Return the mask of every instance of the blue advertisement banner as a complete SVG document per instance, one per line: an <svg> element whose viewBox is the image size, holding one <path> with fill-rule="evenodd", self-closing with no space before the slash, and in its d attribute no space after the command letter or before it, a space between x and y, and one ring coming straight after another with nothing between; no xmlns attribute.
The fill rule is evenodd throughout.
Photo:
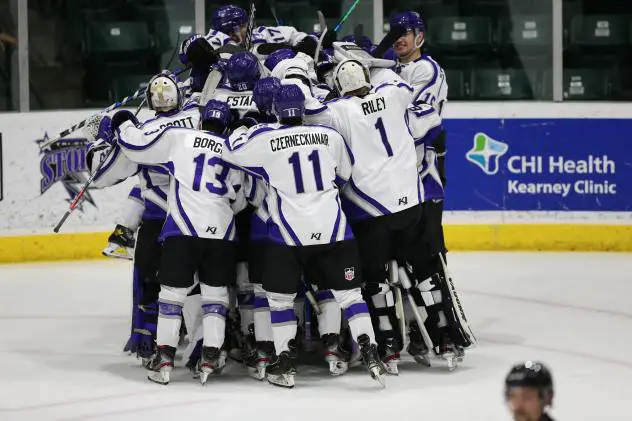
<svg viewBox="0 0 632 421"><path fill-rule="evenodd" d="M445 210L579 211L632 211L632 120L616 119L448 119L443 121L447 132L447 145L446 170L447 178Z"/></svg>

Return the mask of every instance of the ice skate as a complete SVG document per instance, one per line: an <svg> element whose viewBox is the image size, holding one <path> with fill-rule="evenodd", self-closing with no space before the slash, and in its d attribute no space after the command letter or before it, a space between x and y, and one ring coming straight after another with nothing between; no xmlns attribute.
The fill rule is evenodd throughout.
<svg viewBox="0 0 632 421"><path fill-rule="evenodd" d="M358 337L358 342L362 356L363 361L373 379L379 382L382 387L386 387L386 369L378 355L377 345L370 343L370 339L368 335L364 334Z"/></svg>
<svg viewBox="0 0 632 421"><path fill-rule="evenodd" d="M108 239L108 246L101 252L105 256L132 260L134 255L134 249L135 245L134 234L130 229L122 225L118 224Z"/></svg>
<svg viewBox="0 0 632 421"><path fill-rule="evenodd" d="M440 358L441 358L447 362L447 367L450 372L454 371L457 367L459 362L459 356L460 354L457 348L450 340L446 335L442 341L442 343L438 350L440 350L439 354Z"/></svg>
<svg viewBox="0 0 632 421"><path fill-rule="evenodd" d="M174 361L176 349L175 347L167 346L158 346L155 354L148 364L148 374L147 378L151 381L165 385L169 383L170 379L170 374L174 367Z"/></svg>
<svg viewBox="0 0 632 421"><path fill-rule="evenodd" d="M390 375L399 375L398 366L401 360L400 351L399 353L397 342L394 338L386 338L382 361L383 362L387 372Z"/></svg>
<svg viewBox="0 0 632 421"><path fill-rule="evenodd" d="M266 368L270 361L271 356L274 354L274 344L271 342L257 342L254 349L248 352L248 355L245 356L244 360L249 376L254 379L260 381L264 380L266 377Z"/></svg>
<svg viewBox="0 0 632 421"><path fill-rule="evenodd" d="M203 346L200 360L198 362L197 372L199 373L199 378L202 385L205 385L208 379L211 374L220 374L226 364L226 360L227 356L226 352L214 347L209 347Z"/></svg>
<svg viewBox="0 0 632 421"><path fill-rule="evenodd" d="M281 354L273 358L272 362L267 366L266 373L266 377L269 383L279 387L292 388L295 386L295 379L294 379L296 371L293 361L288 351L283 351Z"/></svg>
<svg viewBox="0 0 632 421"><path fill-rule="evenodd" d="M346 373L349 367L349 355L345 350L341 348L339 341L340 337L336 334L325 334L322 338L325 356L325 360L328 364L330 373L334 376L338 376Z"/></svg>
<svg viewBox="0 0 632 421"><path fill-rule="evenodd" d="M431 366L429 355L429 350L424 342L423 337L418 326L416 321L411 321L409 328L409 335L410 341L407 347L407 352L414 358L416 362L427 367Z"/></svg>

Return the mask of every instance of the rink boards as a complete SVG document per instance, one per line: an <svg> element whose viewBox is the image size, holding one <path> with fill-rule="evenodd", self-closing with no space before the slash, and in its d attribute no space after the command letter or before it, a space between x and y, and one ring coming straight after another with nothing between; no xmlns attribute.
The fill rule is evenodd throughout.
<svg viewBox="0 0 632 421"><path fill-rule="evenodd" d="M452 250L587 250L632 251L632 127L632 112L626 104L534 103L450 103L443 122L447 130L447 175L445 228L448 247ZM74 212L60 234L52 234L52 228L67 209L68 203L87 178L85 170L85 136L81 130L66 139L61 148L41 153L36 141L55 134L90 115L94 110L18 113L0 114L0 262L92 258L99 257L134 180L129 180L106 190L91 190L82 207Z"/></svg>

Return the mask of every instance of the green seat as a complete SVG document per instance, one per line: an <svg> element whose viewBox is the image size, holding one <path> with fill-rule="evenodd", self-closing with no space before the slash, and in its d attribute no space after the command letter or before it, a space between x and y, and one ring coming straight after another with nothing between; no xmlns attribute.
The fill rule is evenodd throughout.
<svg viewBox="0 0 632 421"><path fill-rule="evenodd" d="M448 86L448 100L458 100L465 99L469 90L469 86L466 87L466 81L465 72L460 70L445 70L446 79Z"/></svg>
<svg viewBox="0 0 632 421"><path fill-rule="evenodd" d="M139 89L147 86L149 81L154 76L150 74L142 74L138 75L123 76L113 79L111 90L113 96L112 100L117 101L123 99L123 98L132 94ZM142 101L142 95L138 101Z"/></svg>
<svg viewBox="0 0 632 421"><path fill-rule="evenodd" d="M579 46L623 46L630 43L630 18L624 15L620 16L612 15L591 15L587 16L576 16L572 21L570 39L572 45Z"/></svg>
<svg viewBox="0 0 632 421"><path fill-rule="evenodd" d="M147 25L143 22L88 22L86 30L86 49L88 54L103 53L120 53L144 51L150 50L152 46L151 37Z"/></svg>
<svg viewBox="0 0 632 421"><path fill-rule="evenodd" d="M486 17L441 17L433 20L429 23L426 36L427 36L428 42L439 47L449 48L468 47L490 48L492 43L492 22L490 18Z"/></svg>
<svg viewBox="0 0 632 421"><path fill-rule="evenodd" d="M601 100L610 98L610 92L611 78L608 70L596 69L565 69L563 77L563 96L565 100Z"/></svg>
<svg viewBox="0 0 632 421"><path fill-rule="evenodd" d="M478 69L473 71L472 89L474 98L482 100L527 99L533 99L533 91L529 78L524 70L512 69Z"/></svg>
<svg viewBox="0 0 632 421"><path fill-rule="evenodd" d="M514 16L511 18L505 18L500 21L499 32L499 40L502 45L513 45L517 47L529 47L534 46L538 47L545 46L550 48L552 41L552 21L550 17L546 16Z"/></svg>
<svg viewBox="0 0 632 421"><path fill-rule="evenodd" d="M178 45L195 33L195 24L193 20L174 20L165 23L161 30L156 33L156 44L159 52L169 51L174 49Z"/></svg>

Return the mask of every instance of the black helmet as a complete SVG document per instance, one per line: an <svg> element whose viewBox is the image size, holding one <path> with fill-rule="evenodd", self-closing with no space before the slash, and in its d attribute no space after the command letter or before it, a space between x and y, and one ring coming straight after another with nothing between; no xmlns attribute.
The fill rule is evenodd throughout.
<svg viewBox="0 0 632 421"><path fill-rule="evenodd" d="M552 402L553 394L553 385L551 373L543 363L534 361L527 361L513 366L509 372L505 380L505 395L507 399L509 392L512 387L529 387L538 389L542 398L548 397Z"/></svg>

